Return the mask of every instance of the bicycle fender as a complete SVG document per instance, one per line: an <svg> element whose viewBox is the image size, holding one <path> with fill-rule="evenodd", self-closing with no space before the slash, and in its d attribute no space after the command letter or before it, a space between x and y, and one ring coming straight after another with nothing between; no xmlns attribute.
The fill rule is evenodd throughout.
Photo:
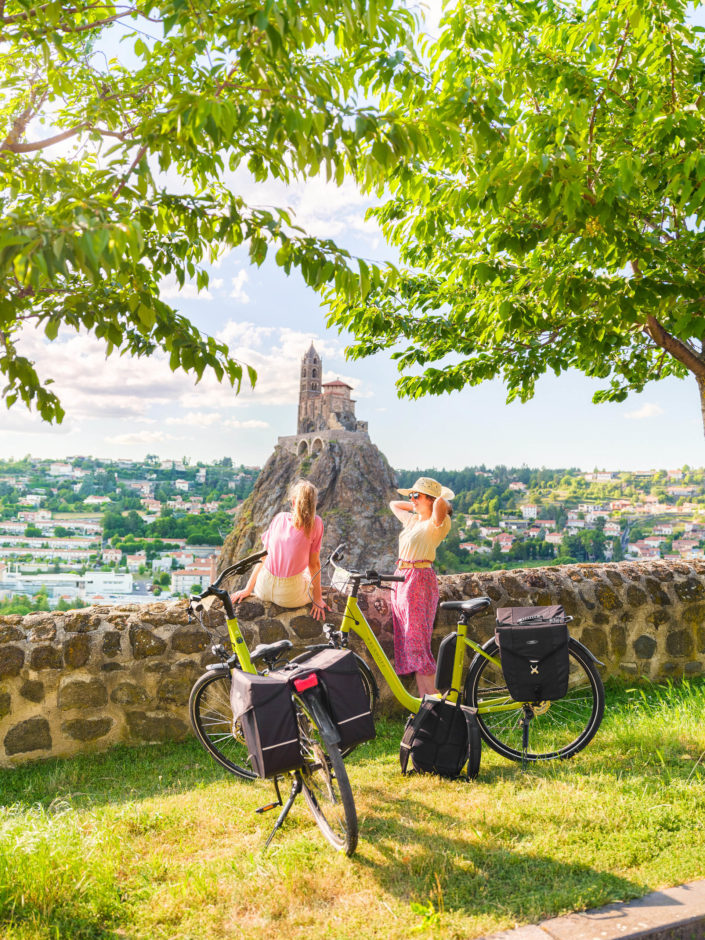
<svg viewBox="0 0 705 940"><path fill-rule="evenodd" d="M310 710L314 719L322 730L327 732L334 744L339 744L341 739L338 730L334 724L327 709L322 700L321 696L320 689L316 687L297 693Z"/></svg>
<svg viewBox="0 0 705 940"><path fill-rule="evenodd" d="M597 658L591 651L591 650L578 640L573 637L570 637L571 642L578 646L582 652L586 654L594 663L601 666L605 666L605 664L599 660Z"/></svg>

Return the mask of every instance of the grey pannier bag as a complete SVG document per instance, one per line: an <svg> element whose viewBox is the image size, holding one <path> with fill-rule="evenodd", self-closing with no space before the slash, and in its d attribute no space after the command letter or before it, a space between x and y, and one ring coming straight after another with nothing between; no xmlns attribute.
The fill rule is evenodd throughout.
<svg viewBox="0 0 705 940"><path fill-rule="evenodd" d="M252 769L261 777L272 777L301 767L303 763L298 726L288 678L275 672L265 676L247 673L235 668L231 675L231 704L235 723L239 721L247 747Z"/></svg>

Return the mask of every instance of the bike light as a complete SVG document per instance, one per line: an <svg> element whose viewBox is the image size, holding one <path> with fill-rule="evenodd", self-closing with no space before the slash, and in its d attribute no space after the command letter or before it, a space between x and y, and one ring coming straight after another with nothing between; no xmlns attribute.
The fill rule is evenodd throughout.
<svg viewBox="0 0 705 940"><path fill-rule="evenodd" d="M302 692L318 685L318 677L316 673L312 673L308 677L293 680L294 687L297 692Z"/></svg>

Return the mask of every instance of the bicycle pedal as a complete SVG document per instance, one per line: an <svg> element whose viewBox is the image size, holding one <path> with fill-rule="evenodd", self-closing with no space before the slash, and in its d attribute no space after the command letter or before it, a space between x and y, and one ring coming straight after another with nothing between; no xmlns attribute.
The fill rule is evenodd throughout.
<svg viewBox="0 0 705 940"><path fill-rule="evenodd" d="M281 801L273 802L265 805L265 806L259 808L254 811L258 814L262 814L266 812L281 806L283 805Z"/></svg>

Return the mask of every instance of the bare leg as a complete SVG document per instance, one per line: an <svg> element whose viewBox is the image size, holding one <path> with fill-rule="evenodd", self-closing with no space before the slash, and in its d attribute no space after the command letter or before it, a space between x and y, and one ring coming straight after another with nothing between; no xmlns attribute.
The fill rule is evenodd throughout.
<svg viewBox="0 0 705 940"><path fill-rule="evenodd" d="M427 694L432 695L437 693L435 686L435 674L422 674L418 672L415 674L418 691L421 697Z"/></svg>

